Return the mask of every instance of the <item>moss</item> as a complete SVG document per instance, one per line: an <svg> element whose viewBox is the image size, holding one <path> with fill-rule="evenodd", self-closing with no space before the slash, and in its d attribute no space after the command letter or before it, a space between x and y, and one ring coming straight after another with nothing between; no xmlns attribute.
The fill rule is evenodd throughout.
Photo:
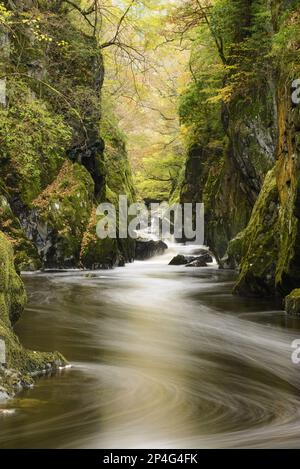
<svg viewBox="0 0 300 469"><path fill-rule="evenodd" d="M238 235L229 242L226 254L222 260L222 264L226 264L224 266L234 269L238 268L242 259L243 253L243 247L245 235L244 231L241 231Z"/></svg>
<svg viewBox="0 0 300 469"><path fill-rule="evenodd" d="M122 265L126 262L130 262L134 259L135 249L135 241L129 238L123 239L118 238L114 239L109 238L101 239L97 236L96 230L97 224L101 217L96 215L96 207L94 207L92 211L90 219L82 240L80 257L81 265L86 268L99 269L113 268L115 266ZM118 236L118 218L119 214L118 205L119 202L118 195L110 189L110 187L106 184L103 194L103 200L112 204L113 204L116 209L117 224L116 233Z"/></svg>
<svg viewBox="0 0 300 469"><path fill-rule="evenodd" d="M17 269L33 269L41 267L71 267L79 265L80 251L85 252L83 238L90 220L93 204L107 199L117 203L119 194L127 194L130 204L135 197L124 136L120 130L112 111L112 103L102 105L101 92L104 74L103 60L95 37L84 32L81 23L74 19L71 7L63 2L28 2L18 11L9 7L14 25L14 34L9 37L9 53L5 58L5 68L11 73L7 83L7 106L0 109L0 140L4 140L0 150L1 176L7 188L7 197L11 210L0 223L14 245ZM99 249L103 260L110 259L113 264L120 255L129 260L133 256L131 240L104 241ZM103 156L104 147L102 137L106 140L106 150Z"/></svg>
<svg viewBox="0 0 300 469"><path fill-rule="evenodd" d="M58 353L44 353L25 350L20 343L12 328L13 324L18 320L24 308L26 301L26 294L23 283L15 270L13 258L13 250L11 245L5 235L0 232L0 338L5 341L6 351L6 368L0 367L0 385L11 395L22 386L30 385L32 382L32 374L41 372L47 368L53 369L66 363L65 359Z"/></svg>
<svg viewBox="0 0 300 469"><path fill-rule="evenodd" d="M39 197L33 201L34 216L38 221L38 225L40 232L35 235L41 235L43 242L40 251L46 266L50 267L73 266L78 265L82 238L88 224L93 203L94 185L93 181L90 175L84 167L74 162L74 164L67 160L53 183L47 187Z"/></svg>
<svg viewBox="0 0 300 469"><path fill-rule="evenodd" d="M294 289L285 299L285 309L288 314L300 316L300 289Z"/></svg>
<svg viewBox="0 0 300 469"><path fill-rule="evenodd" d="M206 180L203 192L203 199L205 210L205 218L206 244L210 246L219 261L225 255L229 241L233 238L246 226L251 210L251 204L243 188L241 176L229 154L229 148L227 142L224 142L224 148L222 157L218 159L214 159L210 166L209 172Z"/></svg>
<svg viewBox="0 0 300 469"><path fill-rule="evenodd" d="M235 254L240 260L240 275L234 291L244 294L279 294L283 296L300 285L300 216L299 205L300 201L298 155L297 138L300 109L291 107L290 93L286 86L286 75L279 85L277 108L278 114L278 139L277 143L278 159L272 171L268 173L247 227L239 236L241 242L239 252L232 252L237 247L234 240L229 246L228 256L234 258Z"/></svg>
<svg viewBox="0 0 300 469"><path fill-rule="evenodd" d="M238 242L238 246L231 245L231 250L237 249L238 258L241 258L239 278L234 288L234 292L247 295L269 295L275 293L275 271L279 247L278 240L278 191L276 181L276 175L275 168L267 173L260 195L255 204L249 223L243 232L239 235Z"/></svg>
<svg viewBox="0 0 300 469"><path fill-rule="evenodd" d="M278 290L284 295L296 287L300 284L300 213L299 209L300 199L299 178L300 174L299 169L299 151L296 138L299 132L299 122L300 110L291 108L289 92L286 88L283 82L278 106L278 150L279 156L277 170L277 183L280 201L279 222L279 232L280 248L276 271L276 282Z"/></svg>
<svg viewBox="0 0 300 469"><path fill-rule="evenodd" d="M101 103L100 94L104 71L101 54L96 43L96 38L85 33L80 22L75 21L69 5L52 2L22 2L21 7L16 9L9 6L15 33L9 37L9 52L0 62L10 75L7 81L7 106L0 109L0 138L2 142L0 151L1 177L5 184L12 213L2 222L0 214L0 226L14 244L17 269L36 269L41 267L39 256L46 267L62 267L75 265L79 262L80 244L91 213L93 194L99 195L103 186L103 143L100 137L99 125L101 114ZM68 158L79 163L66 176L64 163ZM65 186L57 184L64 177Z"/></svg>
<svg viewBox="0 0 300 469"><path fill-rule="evenodd" d="M0 109L0 138L2 142L0 154L1 169L2 177L11 196L18 196L22 202L28 205L54 178L62 164L65 151L64 148L70 143L71 133L69 127L63 123L63 119L53 113L45 101L33 99L31 91L27 84L14 78L9 80L7 87L8 91L9 107Z"/></svg>
<svg viewBox="0 0 300 469"><path fill-rule="evenodd" d="M134 203L135 197L135 193L133 185L131 170L126 148L125 138L120 130L108 103L104 101L104 105L101 126L101 135L105 142L104 162L105 174L105 180L99 201L112 203L116 209L117 223L117 233L118 235L119 195L127 195L128 204ZM92 269L111 268L117 265L124 265L124 263L132 261L134 257L135 244L134 240L128 239L113 239L109 238L101 239L96 235L96 226L100 218L96 216L96 207L94 207L91 214L90 219L81 244L80 262L83 267Z"/></svg>
<svg viewBox="0 0 300 469"><path fill-rule="evenodd" d="M36 248L32 242L27 237L18 219L13 213L6 197L0 194L0 228L5 234L13 245L15 265L19 271L32 270L38 270L41 266L41 261Z"/></svg>
<svg viewBox="0 0 300 469"><path fill-rule="evenodd" d="M0 317L1 321L7 324L14 324L19 318L26 302L26 296L23 284L21 280L15 271L13 256L13 250L4 234L0 233L0 263L1 267L0 274L0 291L1 295L0 308Z"/></svg>
<svg viewBox="0 0 300 469"><path fill-rule="evenodd" d="M84 267L92 269L104 269L111 268L118 264L120 258L120 254L117 240L109 238L101 239L97 236L96 231L97 222L100 218L96 214L96 207L94 207L92 212L86 232L84 234L81 249L80 257L81 263Z"/></svg>
<svg viewBox="0 0 300 469"><path fill-rule="evenodd" d="M103 198L114 203L117 201L118 195L127 195L129 203L133 203L135 199L135 192L132 178L132 174L126 148L125 138L119 128L112 114L108 112L107 108L103 108L103 112L101 126L101 134L105 142L104 163L106 174L106 193ZM116 193L116 197L112 195Z"/></svg>

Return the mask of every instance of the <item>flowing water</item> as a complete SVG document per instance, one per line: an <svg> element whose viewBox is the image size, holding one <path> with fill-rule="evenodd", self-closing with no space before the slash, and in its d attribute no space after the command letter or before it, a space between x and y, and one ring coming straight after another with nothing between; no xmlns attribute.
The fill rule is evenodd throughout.
<svg viewBox="0 0 300 469"><path fill-rule="evenodd" d="M173 254L172 249L168 254L146 262L137 262L124 268L94 273L96 277L77 271L28 275L24 277L29 294L29 305L16 330L26 347L41 350L59 350L71 361L72 368L38 380L34 389L24 391L2 408L8 410L0 415L0 448L155 448L300 447L300 365L293 365L291 359L291 342L300 336L299 320L287 318L276 306L265 300L252 300L233 297L230 292L234 278L231 272L219 271L213 264L207 268L172 267L167 265Z"/></svg>

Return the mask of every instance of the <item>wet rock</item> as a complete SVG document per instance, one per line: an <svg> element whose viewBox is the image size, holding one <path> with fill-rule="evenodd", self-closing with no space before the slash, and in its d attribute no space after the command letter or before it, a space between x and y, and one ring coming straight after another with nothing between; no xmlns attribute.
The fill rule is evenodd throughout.
<svg viewBox="0 0 300 469"><path fill-rule="evenodd" d="M206 260L207 263L213 262L213 254L207 249L203 248L199 248L192 251L192 255L194 258L194 260L199 257L201 257L205 256Z"/></svg>
<svg viewBox="0 0 300 469"><path fill-rule="evenodd" d="M185 265L195 259L193 258L189 258L185 256L181 255L177 255L170 261L169 265Z"/></svg>
<svg viewBox="0 0 300 469"><path fill-rule="evenodd" d="M195 254L199 254L196 256L185 256L180 254L174 257L169 264L170 265L186 265L195 264L190 266L199 266L201 267L206 265L206 263L210 263L213 262L213 258L209 251L208 251L204 249L197 249L199 250L195 250Z"/></svg>
<svg viewBox="0 0 300 469"><path fill-rule="evenodd" d="M288 314L300 316L300 289L294 289L285 299L285 310Z"/></svg>
<svg viewBox="0 0 300 469"><path fill-rule="evenodd" d="M195 260L200 259L200 260L204 260L207 263L211 263L213 262L213 258L211 253L209 251L203 250L202 249L202 253L200 255L199 254Z"/></svg>
<svg viewBox="0 0 300 469"><path fill-rule="evenodd" d="M136 242L135 259L138 260L146 260L151 258L155 256L162 255L168 247L163 241L159 240L160 241L146 240L138 239Z"/></svg>
<svg viewBox="0 0 300 469"><path fill-rule="evenodd" d="M46 187L44 191L32 202L32 209L30 215L23 221L23 225L29 239L31 239L37 248L43 262L44 267L49 268L69 268L78 267L80 258L81 244L85 229L88 224L93 204L94 190L94 183L92 178L85 168L77 163L72 163L69 161L65 161L59 173L52 183Z"/></svg>
<svg viewBox="0 0 300 469"><path fill-rule="evenodd" d="M188 267L206 267L207 265L206 259L207 259L206 255L202 256L200 256L191 262L190 262L185 266Z"/></svg>

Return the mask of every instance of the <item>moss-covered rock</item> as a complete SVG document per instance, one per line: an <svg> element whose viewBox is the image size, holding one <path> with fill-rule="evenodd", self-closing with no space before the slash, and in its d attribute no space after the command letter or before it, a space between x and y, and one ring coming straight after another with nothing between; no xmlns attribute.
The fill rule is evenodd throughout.
<svg viewBox="0 0 300 469"><path fill-rule="evenodd" d="M294 289L289 295L285 297L285 310L288 314L300 316L300 289Z"/></svg>
<svg viewBox="0 0 300 469"><path fill-rule="evenodd" d="M263 296L273 294L275 290L275 274L278 251L278 191L276 181L275 169L269 172L266 177L260 194L255 205L249 222L247 226L234 243L230 246L229 255L235 255L235 257L240 263L240 272L238 280L234 288L235 293L247 295L259 295Z"/></svg>
<svg viewBox="0 0 300 469"><path fill-rule="evenodd" d="M52 370L66 364L65 359L58 353L44 353L25 350L20 343L12 328L14 324L19 318L24 308L26 301L26 295L23 283L15 271L12 247L5 235L0 232L0 334L0 338L5 344L6 359L5 366L0 365L0 387L8 396L13 394L18 390L33 383L33 375L41 373L47 370Z"/></svg>
<svg viewBox="0 0 300 469"><path fill-rule="evenodd" d="M86 240L91 238L88 233L81 248L84 233L88 231L91 235L92 205L105 200L117 200L119 194L127 194L130 204L135 197L124 137L115 120L112 103L102 99L101 93L104 76L103 58L93 31L85 28L80 20L80 15L68 2L36 2L19 0L5 6L14 34L5 33L5 40L0 42L0 69L8 74L6 82L6 105L0 105L0 163L1 167L0 184L1 205L0 210L0 227L14 244L16 263L19 270L31 270L46 267L73 267L79 265L81 250L83 265L99 265L109 256L111 264L132 260L134 253L134 242L125 240L100 244L93 252L98 256L92 263L93 243L87 255Z"/></svg>
<svg viewBox="0 0 300 469"><path fill-rule="evenodd" d="M42 263L36 247L27 237L25 232L19 220L13 212L6 197L0 194L0 228L6 235L12 244L14 249L15 263L16 268L20 271L31 270L31 271L38 270L42 265Z"/></svg>
<svg viewBox="0 0 300 469"><path fill-rule="evenodd" d="M105 142L104 161L106 188L106 195L104 192L102 199L113 203L118 200L118 195L126 195L130 204L135 201L135 191L133 182L131 169L126 148L126 138L119 128L118 123L109 109L110 103L106 101L103 111L101 125L101 135Z"/></svg>
<svg viewBox="0 0 300 469"><path fill-rule="evenodd" d="M278 142L277 146L278 158L276 165L272 171L267 177L247 227L241 234L242 242L242 250L240 264L241 271L235 291L247 294L279 293L282 297L300 285L300 213L299 209L300 197L299 147L297 143L297 137L299 133L300 109L292 106L289 91L286 87L286 70L282 73L285 78L283 83L279 84L280 88L278 95Z"/></svg>
<svg viewBox="0 0 300 469"><path fill-rule="evenodd" d="M231 31L224 29L223 38L229 40L227 51L225 45L225 72L219 81L218 75L206 69L205 62L213 59L201 52L197 42L191 58L194 66L193 79L182 99L181 116L187 128L189 150L185 178L182 191L182 201L204 201L206 221L206 242L215 253L222 266L239 269L239 276L234 292L249 295L262 295L279 294L283 296L300 286L300 106L292 97L293 82L300 74L299 46L300 16L297 2L245 2L245 11L238 6L234 15L225 15L227 28L231 23ZM224 15L224 11L216 6L212 8L212 16ZM222 150L216 153L216 145L210 145L216 140L222 143ZM210 94L215 95L204 102L204 97ZM241 27L242 21L247 21L247 27ZM214 57L213 67L220 58Z"/></svg>
<svg viewBox="0 0 300 469"><path fill-rule="evenodd" d="M96 233L97 223L100 218L96 213L96 207L94 207L92 211L87 229L84 234L81 246L80 258L81 264L83 267L91 269L108 269L118 265L122 259L121 253L119 249L117 239L112 239L108 237L104 239L99 238Z"/></svg>
<svg viewBox="0 0 300 469"><path fill-rule="evenodd" d="M236 164L230 155L228 146L225 146L222 158L216 160L211 164L207 178L204 186L203 195L203 199L205 210L205 244L210 246L216 257L219 262L226 252L230 240L236 236L246 225L250 215L252 206L242 181L242 177L236 166Z"/></svg>
<svg viewBox="0 0 300 469"><path fill-rule="evenodd" d="M41 99L34 99L31 88L22 80L11 77L7 84L7 97L10 105L6 108L0 106L0 139L2 143L0 151L1 177L5 185L10 200L18 200L18 205L23 204L28 206L54 178L57 174L65 158L65 150L71 142L71 129L63 120L61 116L55 114L47 102Z"/></svg>
<svg viewBox="0 0 300 469"><path fill-rule="evenodd" d="M233 269L238 269L242 259L243 253L243 251L244 231L241 231L238 235L229 242L227 250L225 255L221 260L221 266L222 268Z"/></svg>
<svg viewBox="0 0 300 469"><path fill-rule="evenodd" d="M81 243L80 261L81 267L92 269L109 269L118 266L123 266L127 263L133 261L135 257L135 247L136 243L134 239L128 238L120 239L118 236L118 222L117 220L116 239L108 237L101 239L97 234L97 223L101 220L101 216L97 214L97 208L95 205L92 210L89 222ZM106 196L107 201L117 205L118 199L115 199L116 195L109 191ZM118 215L118 211L116 211L117 217Z"/></svg>
<svg viewBox="0 0 300 469"><path fill-rule="evenodd" d="M104 73L102 57L94 34L87 34L71 12L72 8L64 2L24 2L20 0L17 5L7 4L14 34L7 34L7 50L3 51L1 41L1 69L8 73L6 84L6 105L0 105L0 139L2 143L0 151L1 178L6 202L2 199L0 218L0 228L9 236L15 247L16 264L21 270L45 267L65 267L78 265L82 238L90 217L93 196L98 197L104 186L103 141L100 135L101 101L100 96ZM73 167L69 160L76 162Z"/></svg>
<svg viewBox="0 0 300 469"><path fill-rule="evenodd" d="M7 238L0 232L0 263L1 267L0 274L0 287L1 295L0 308L1 320L7 324L14 324L19 318L26 302L26 295L23 284L20 278L17 274L15 270L13 256L13 251Z"/></svg>
<svg viewBox="0 0 300 469"><path fill-rule="evenodd" d="M300 285L300 173L300 148L297 142L300 132L300 106L294 107L291 102L288 88L282 82L278 99L278 161L276 177L279 195L280 206L278 223L279 227L279 242L280 246L276 270L276 287L283 296ZM282 79L286 80L285 73Z"/></svg>
<svg viewBox="0 0 300 469"><path fill-rule="evenodd" d="M135 192L132 179L132 175L126 148L125 138L118 126L118 124L110 110L110 106L109 102L105 101L102 118L101 127L101 134L105 142L104 163L105 179L105 183L102 189L101 195L98 199L99 202L109 202L115 207L116 213L116 239L112 239L108 237L102 240L98 237L96 232L97 224L101 217L96 215L97 207L93 208L87 228L82 240L80 257L81 265L86 268L95 269L104 269L111 268L115 266L122 266L127 262L132 262L135 255L135 241L129 238L119 239L118 234L119 228L118 224L119 212L119 195L127 196L128 206L135 201Z"/></svg>
<svg viewBox="0 0 300 469"><path fill-rule="evenodd" d="M90 175L84 167L76 163L72 163L66 160L57 177L41 194L38 198L33 201L31 214L27 222L27 231L37 247L45 267L53 268L78 266L80 256L81 244L82 239L90 218L90 214L92 210L94 191L94 184Z"/></svg>

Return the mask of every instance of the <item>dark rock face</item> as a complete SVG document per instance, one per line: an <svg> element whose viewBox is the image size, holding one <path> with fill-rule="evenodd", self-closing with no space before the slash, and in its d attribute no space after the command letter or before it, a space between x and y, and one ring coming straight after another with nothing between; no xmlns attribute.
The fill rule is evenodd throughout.
<svg viewBox="0 0 300 469"><path fill-rule="evenodd" d="M151 258L155 256L162 255L168 247L163 241L159 240L160 241L146 240L137 240L136 242L135 259L138 260L146 260Z"/></svg>
<svg viewBox="0 0 300 469"><path fill-rule="evenodd" d="M68 155L72 161L78 162L84 166L88 171L91 175L94 181L95 187L95 195L99 196L105 182L105 176L102 174L101 169L102 156L104 151L104 141L99 137L98 141L94 142L90 142L89 148L83 147L85 148L72 148L68 153Z"/></svg>

